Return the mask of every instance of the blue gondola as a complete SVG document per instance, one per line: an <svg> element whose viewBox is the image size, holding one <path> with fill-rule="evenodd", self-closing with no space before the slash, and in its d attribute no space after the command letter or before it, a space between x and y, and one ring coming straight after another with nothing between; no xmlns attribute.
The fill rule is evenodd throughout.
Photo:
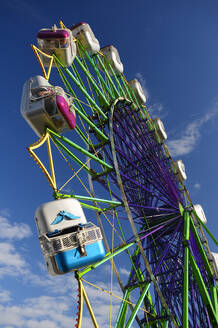
<svg viewBox="0 0 218 328"><path fill-rule="evenodd" d="M100 229L92 223L87 223L86 219L79 201L72 199L62 199L46 203L40 206L35 213L35 218L42 251L47 267L48 272L52 275L60 275L80 268L101 260L105 257L105 252L101 233Z"/></svg>

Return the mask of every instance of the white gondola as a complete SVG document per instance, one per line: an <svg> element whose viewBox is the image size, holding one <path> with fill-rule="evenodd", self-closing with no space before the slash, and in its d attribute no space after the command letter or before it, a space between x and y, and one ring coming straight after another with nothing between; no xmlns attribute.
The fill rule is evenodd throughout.
<svg viewBox="0 0 218 328"><path fill-rule="evenodd" d="M154 118L156 119L153 119L153 123L155 124L156 130L160 139L161 143L162 143L167 139L167 135L162 121L158 118Z"/></svg>
<svg viewBox="0 0 218 328"><path fill-rule="evenodd" d="M47 267L48 272L52 275L60 275L93 263L98 261L104 258L105 254L100 228L91 223L87 223L83 210L78 200L68 198L66 199L57 200L42 204L36 211L35 217L41 248Z"/></svg>
<svg viewBox="0 0 218 328"><path fill-rule="evenodd" d="M98 41L89 25L90 24L84 23L86 22L82 22L75 25L71 28L71 30L73 35L81 44L84 48L91 56L95 54L100 50L100 46L99 41Z"/></svg>
<svg viewBox="0 0 218 328"><path fill-rule="evenodd" d="M218 275L218 253L212 252L211 252L215 266L217 275Z"/></svg>
<svg viewBox="0 0 218 328"><path fill-rule="evenodd" d="M201 221L202 222L205 224L207 223L207 220L203 209L201 205L200 204L196 204L193 206L195 211L197 215Z"/></svg>
<svg viewBox="0 0 218 328"><path fill-rule="evenodd" d="M67 67L71 65L76 55L76 45L73 39L72 33L69 29L65 28L65 29L58 28L55 26L51 29L47 29L45 28L40 30L37 35L38 46L41 51L49 55L55 54L65 67ZM40 55L41 59L44 65L45 66L49 66L50 60L49 58L41 54ZM53 61L53 67L55 64Z"/></svg>
<svg viewBox="0 0 218 328"><path fill-rule="evenodd" d="M139 104L139 105L143 105L146 101L146 98L141 85L139 81L137 79L133 79L128 82L128 86L131 88L134 93L137 100Z"/></svg>
<svg viewBox="0 0 218 328"><path fill-rule="evenodd" d="M76 120L75 113L73 107L72 99L67 97L64 91L61 87L52 87L49 83L44 77L40 76L36 76L31 78L24 84L22 96L21 107L21 113L24 118L38 136L40 136L45 132L47 127L49 127L56 132L60 133L74 129L76 125Z"/></svg>
<svg viewBox="0 0 218 328"><path fill-rule="evenodd" d="M185 166L183 162L181 161L183 160L177 160L176 162L175 160L176 172L177 173L179 177L182 181L183 183L187 178L187 176L185 170Z"/></svg>
<svg viewBox="0 0 218 328"><path fill-rule="evenodd" d="M109 63L110 64L113 70L116 75L119 75L123 73L123 65L120 59L120 57L118 51L113 45L109 45L100 49L101 53L104 55L103 60L104 63L107 69L108 67L107 63ZM108 69L110 75L114 75L113 74L111 70L112 69ZM99 63L99 67L102 71L102 68L100 64Z"/></svg>

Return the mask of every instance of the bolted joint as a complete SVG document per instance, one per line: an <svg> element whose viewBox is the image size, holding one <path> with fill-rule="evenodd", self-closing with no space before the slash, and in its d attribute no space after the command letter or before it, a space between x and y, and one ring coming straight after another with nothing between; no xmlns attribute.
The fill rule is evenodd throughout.
<svg viewBox="0 0 218 328"><path fill-rule="evenodd" d="M190 241L188 240L184 240L183 243L184 248L185 247L189 247L190 245Z"/></svg>

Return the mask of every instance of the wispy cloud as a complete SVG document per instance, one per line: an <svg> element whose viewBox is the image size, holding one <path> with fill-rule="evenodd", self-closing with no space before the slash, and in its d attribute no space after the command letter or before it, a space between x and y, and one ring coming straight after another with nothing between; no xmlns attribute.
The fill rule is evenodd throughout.
<svg viewBox="0 0 218 328"><path fill-rule="evenodd" d="M125 269L127 268L121 267L119 271L120 271L120 273L124 276L129 277L130 273L129 270Z"/></svg>
<svg viewBox="0 0 218 328"><path fill-rule="evenodd" d="M11 292L8 290L1 289L0 292L0 303L9 303L7 302L11 301Z"/></svg>
<svg viewBox="0 0 218 328"><path fill-rule="evenodd" d="M172 155L175 156L179 156L188 154L194 150L201 136L200 132L204 124L208 123L213 118L218 115L218 102L217 102L212 110L204 115L202 118L195 120L192 122L188 124L181 137L173 140L169 140L167 143L168 146Z"/></svg>
<svg viewBox="0 0 218 328"><path fill-rule="evenodd" d="M0 305L0 323L1 327L6 327L6 325L15 327L24 328L34 328L38 327L43 328L68 328L72 326L73 320L69 312L71 305L66 297L60 296L53 297L47 296L41 296L37 298L28 298L22 303L18 305L10 306L6 306Z"/></svg>
<svg viewBox="0 0 218 328"><path fill-rule="evenodd" d="M160 102L156 102L152 103L150 100L148 106L149 112L153 118L156 117L162 118L166 116L167 114L168 113L163 111L163 106ZM146 97L146 101L147 101L151 98L150 95L150 94L146 85L146 80L142 73L138 72L137 74L136 72L136 77L140 83L142 87L144 93Z"/></svg>
<svg viewBox="0 0 218 328"><path fill-rule="evenodd" d="M75 321L77 309L77 299L72 298L72 295L63 295L64 291L58 283L57 285L57 279L53 278L53 289L56 294L53 296L43 295L39 297L26 299L18 304L14 305L3 305L2 301L0 307L0 326L12 325L15 328L35 328L40 326L40 328L67 328L72 326ZM100 328L108 328L109 323L111 298L109 294L103 291L110 291L110 281L106 283L97 279L96 278L95 285L99 286L102 290L97 289L84 282L84 286L91 304L98 323ZM112 325L113 327L120 305L120 298L112 297L112 311L111 315ZM84 306L82 325L84 327L92 326L91 320L85 305ZM71 275L71 281L69 281L69 275L65 275L61 280L65 279L68 285L68 291L78 285ZM121 292L117 284L114 284L112 292L115 295L122 297ZM10 301L10 291L4 290L0 295L3 296L5 301ZM46 292L45 287L42 292ZM73 292L75 295L76 291Z"/></svg>
<svg viewBox="0 0 218 328"><path fill-rule="evenodd" d="M2 240L0 243L0 278L7 276L22 276L29 266L28 262L25 259L23 254L21 253L20 248L22 247L22 243L15 245L16 241L20 241L31 236L32 234L30 227L26 224L21 222L19 223L14 220L7 218L3 216L0 216L0 225L1 229L0 240ZM9 211L4 211L1 211L1 213L7 214L10 218Z"/></svg>
<svg viewBox="0 0 218 328"><path fill-rule="evenodd" d="M201 187L200 182L199 184L198 182L194 184L194 189L196 190L200 190Z"/></svg>
<svg viewBox="0 0 218 328"><path fill-rule="evenodd" d="M90 299L91 300L89 301L94 300L93 308L99 327L104 328L108 328L109 324L110 312L110 306L111 298L109 294L94 288L86 284L85 283L85 288L87 292L87 294ZM119 310L120 304L120 299L115 297L112 297L112 307L111 318L112 326L114 326L117 314ZM106 291L110 291L110 283L104 283L101 281L96 281L96 285L101 287L102 289ZM92 326L91 324L90 317L86 315L85 315L83 319L83 326L85 327ZM113 286L112 293L117 296L121 297L121 293L119 288L115 283L115 286Z"/></svg>
<svg viewBox="0 0 218 328"><path fill-rule="evenodd" d="M74 299L76 299L77 291L78 287L73 275L71 274L56 276L50 276L47 271L43 269L39 274L32 272L30 268L26 268L23 272L22 278L20 275L20 278L25 282L23 283L28 285L42 288L45 291L51 294L57 294L57 290L60 296L61 295L65 295L70 294L72 298L72 292L74 296L75 295ZM45 265L43 262L43 266L45 269Z"/></svg>
<svg viewBox="0 0 218 328"><path fill-rule="evenodd" d="M3 208L1 209L0 210L0 216L2 217L6 217L6 218L11 216L11 210L7 208Z"/></svg>
<svg viewBox="0 0 218 328"><path fill-rule="evenodd" d="M0 217L0 224L1 230L0 239L7 239L20 240L24 238L30 237L32 234L30 227L26 224L22 223L10 222L8 218L1 216Z"/></svg>
<svg viewBox="0 0 218 328"><path fill-rule="evenodd" d="M155 117L162 118L167 115L167 112L163 112L163 105L160 103L156 103L149 105L149 111L152 116L152 118L157 118Z"/></svg>
<svg viewBox="0 0 218 328"><path fill-rule="evenodd" d="M0 278L4 276L17 276L22 273L22 271L25 267L26 266L26 262L23 258L21 254L17 251L14 245L8 242L1 242L0 245Z"/></svg>

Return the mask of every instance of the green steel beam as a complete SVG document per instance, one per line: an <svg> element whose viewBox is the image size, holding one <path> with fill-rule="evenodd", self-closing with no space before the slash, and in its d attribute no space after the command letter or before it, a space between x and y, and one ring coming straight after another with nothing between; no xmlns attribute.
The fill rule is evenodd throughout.
<svg viewBox="0 0 218 328"><path fill-rule="evenodd" d="M187 211L185 211L184 214L184 244L185 248L184 253L184 273L183 292L183 328L188 328L189 326L188 320L189 298L189 250L188 246L190 227L190 219L189 215Z"/></svg>
<svg viewBox="0 0 218 328"><path fill-rule="evenodd" d="M113 87L115 94L116 97L120 97L120 96L119 92L118 92L116 87L108 72L108 71L105 66L98 53L96 56L96 59L97 57L99 63L103 70L111 86Z"/></svg>
<svg viewBox="0 0 218 328"><path fill-rule="evenodd" d="M121 303L120 307L116 321L115 326L115 328L123 328L125 321L125 319L127 311L127 307L128 303L126 302L129 298L130 291L127 289L124 294L123 299Z"/></svg>
<svg viewBox="0 0 218 328"><path fill-rule="evenodd" d="M106 63L110 71L111 71L114 78L118 86L119 91L120 89L121 96L125 97L125 94L119 80L114 71L110 63L107 61Z"/></svg>
<svg viewBox="0 0 218 328"><path fill-rule="evenodd" d="M78 57L76 55L75 59L78 64L85 74L91 83L94 88L96 92L96 94L101 94L101 96L105 103L105 105L109 106L110 104L106 98L105 97L105 96L99 88L97 84L96 84L88 70L87 70Z"/></svg>
<svg viewBox="0 0 218 328"><path fill-rule="evenodd" d="M94 180L98 178L105 175L113 170L113 168L110 168L106 170L98 173L94 173L93 176L93 180Z"/></svg>
<svg viewBox="0 0 218 328"><path fill-rule="evenodd" d="M98 212L101 213L106 212L110 210L112 210L121 205L121 203L114 204L108 207L104 208L102 208L98 207L83 203L80 202L81 206ZM59 192L54 192L54 198L57 199L73 198L78 199L80 199L84 196L77 196L79 197L73 195L58 193ZM90 200L88 199L83 199L86 200ZM94 201L94 197L93 200L91 201ZM99 200L98 200L99 202L101 201ZM88 198L87 196L86 198ZM103 200L102 201L103 203Z"/></svg>
<svg viewBox="0 0 218 328"><path fill-rule="evenodd" d="M95 131L99 137L101 139L106 142L107 140L108 142L108 137L105 136L103 132L99 130L93 122L83 113L75 106L74 107L74 108L77 114L84 119L89 126L94 130L95 130Z"/></svg>
<svg viewBox="0 0 218 328"><path fill-rule="evenodd" d="M74 62L71 64L71 67L73 71L73 72L76 76L79 81L84 88L85 88L85 86L83 82L79 73L78 74L78 70L77 70L75 65ZM75 61L77 57L76 55L75 59Z"/></svg>
<svg viewBox="0 0 218 328"><path fill-rule="evenodd" d="M166 321L164 324L163 328L168 328L169 321Z"/></svg>
<svg viewBox="0 0 218 328"><path fill-rule="evenodd" d="M128 95L129 99L129 100L133 102L133 99L131 94L128 88L124 79L122 75L120 75L120 78L123 84L127 95Z"/></svg>
<svg viewBox="0 0 218 328"><path fill-rule="evenodd" d="M79 73L78 72L74 63L74 61L71 66L71 68L73 71L73 72L82 86L84 89L85 87L85 86L81 78ZM87 101L92 110L93 110L92 106L89 100L87 98Z"/></svg>
<svg viewBox="0 0 218 328"><path fill-rule="evenodd" d="M190 251L189 255L189 259L193 272L194 276L198 286L202 299L208 311L209 316L214 328L218 327L218 312L217 307L215 310L214 308L209 295L206 287L202 277L199 269L195 261L193 256Z"/></svg>
<svg viewBox="0 0 218 328"><path fill-rule="evenodd" d="M79 195L72 195L74 194L68 195L62 195L64 194L57 193L58 198L59 197L64 196L64 198L73 198L77 199L90 201L101 202L114 205L118 206L123 204L122 203L117 201L102 199L98 198L90 197Z"/></svg>
<svg viewBox="0 0 218 328"><path fill-rule="evenodd" d="M130 91L130 93L131 93L136 105L137 105L138 108L140 108L140 106L137 99L135 94L133 90L129 87Z"/></svg>
<svg viewBox="0 0 218 328"><path fill-rule="evenodd" d="M78 126L76 125L75 129L78 134L88 146L91 146L91 143L89 141Z"/></svg>
<svg viewBox="0 0 218 328"><path fill-rule="evenodd" d="M201 242L196 229L193 221L191 217L190 219L191 229L193 234L200 253L205 266L205 268L210 277L213 278L213 272L209 263L208 259L204 250Z"/></svg>
<svg viewBox="0 0 218 328"><path fill-rule="evenodd" d="M104 87L106 91L107 91L109 95L111 100L114 101L116 98L115 93L110 88L107 84L105 80L102 76L99 70L98 65L97 66L95 59L94 61L94 57L91 62L89 59L90 57L91 56L87 57L95 71L98 77L99 81ZM88 55L87 51L85 52L86 56Z"/></svg>
<svg viewBox="0 0 218 328"><path fill-rule="evenodd" d="M65 86L69 93L73 96L74 100L78 105L84 114L86 114L86 112L83 107L81 103L76 96L76 95L69 82L62 71L59 64L58 63L57 61L56 64L58 71Z"/></svg>
<svg viewBox="0 0 218 328"><path fill-rule="evenodd" d="M61 66L67 74L73 81L81 91L84 95L89 101L93 106L106 121L107 119L107 117L100 107L99 107L88 93L85 88L81 85L80 81L72 74L68 68L64 67L64 66L58 58L53 54L53 56L55 59Z"/></svg>
<svg viewBox="0 0 218 328"><path fill-rule="evenodd" d="M107 253L104 259L100 261L95 264L92 264L90 265L86 268L82 270L77 272L78 277L82 277L83 275L99 266L112 258L117 255L124 251L130 247L136 244L134 243L136 242L132 242L132 243L127 244L121 247L120 247L112 253Z"/></svg>
<svg viewBox="0 0 218 328"><path fill-rule="evenodd" d="M87 208L91 210L94 210L96 212L97 211L101 211L101 209L95 206L94 206L80 202L80 205L85 208Z"/></svg>
<svg viewBox="0 0 218 328"><path fill-rule="evenodd" d="M93 58L94 58L95 54L92 59L92 57L91 57L87 51L77 39L77 41L79 46L82 50L89 62L93 69L94 69L97 76L101 84L103 84L105 89L106 89L109 94L111 98L111 99L115 99L115 97L114 95L108 87L104 79L99 71L98 67L95 62Z"/></svg>
<svg viewBox="0 0 218 328"><path fill-rule="evenodd" d="M58 138L70 146L74 148L95 161L109 169L113 169L113 167L102 160L91 153L85 149L81 147L75 143L73 142L69 139L63 136L58 135L58 134L53 131L49 129L46 130L49 131L50 135L52 135L52 139L56 139L53 141L56 142Z"/></svg>
<svg viewBox="0 0 218 328"><path fill-rule="evenodd" d="M189 327L188 320L188 307L189 303L188 299L189 293L188 295L189 281L189 248L187 247L185 247L184 254L184 276L183 295L183 328L187 328Z"/></svg>
<svg viewBox="0 0 218 328"><path fill-rule="evenodd" d="M210 288L211 295L211 299L214 309L217 309L218 312L217 296L217 294L218 292L216 284L215 287L212 281L212 284Z"/></svg>
<svg viewBox="0 0 218 328"><path fill-rule="evenodd" d="M184 209L181 203L179 203L179 208L181 216L183 216L184 212Z"/></svg>
<svg viewBox="0 0 218 328"><path fill-rule="evenodd" d="M189 240L190 230L190 217L188 212L186 210L184 213L184 240L185 242ZM185 246L188 246L188 244L187 242Z"/></svg>
<svg viewBox="0 0 218 328"><path fill-rule="evenodd" d="M146 323L144 327L147 328L159 328L161 323L161 328L167 328L169 324L169 321L164 318L159 318L154 320L153 320L150 322Z"/></svg>
<svg viewBox="0 0 218 328"><path fill-rule="evenodd" d="M147 283L136 304L134 309L131 314L129 319L125 327L126 328L130 328L135 318L142 303L146 294L147 293L149 288L151 284L152 283Z"/></svg>
<svg viewBox="0 0 218 328"><path fill-rule="evenodd" d="M78 164L82 166L82 168L86 170L89 174L93 175L92 169L91 171L90 168L89 168L78 158L65 146L58 140L52 137L52 139L54 142L54 143L59 145L65 153L66 153ZM48 128L47 130L49 130Z"/></svg>

